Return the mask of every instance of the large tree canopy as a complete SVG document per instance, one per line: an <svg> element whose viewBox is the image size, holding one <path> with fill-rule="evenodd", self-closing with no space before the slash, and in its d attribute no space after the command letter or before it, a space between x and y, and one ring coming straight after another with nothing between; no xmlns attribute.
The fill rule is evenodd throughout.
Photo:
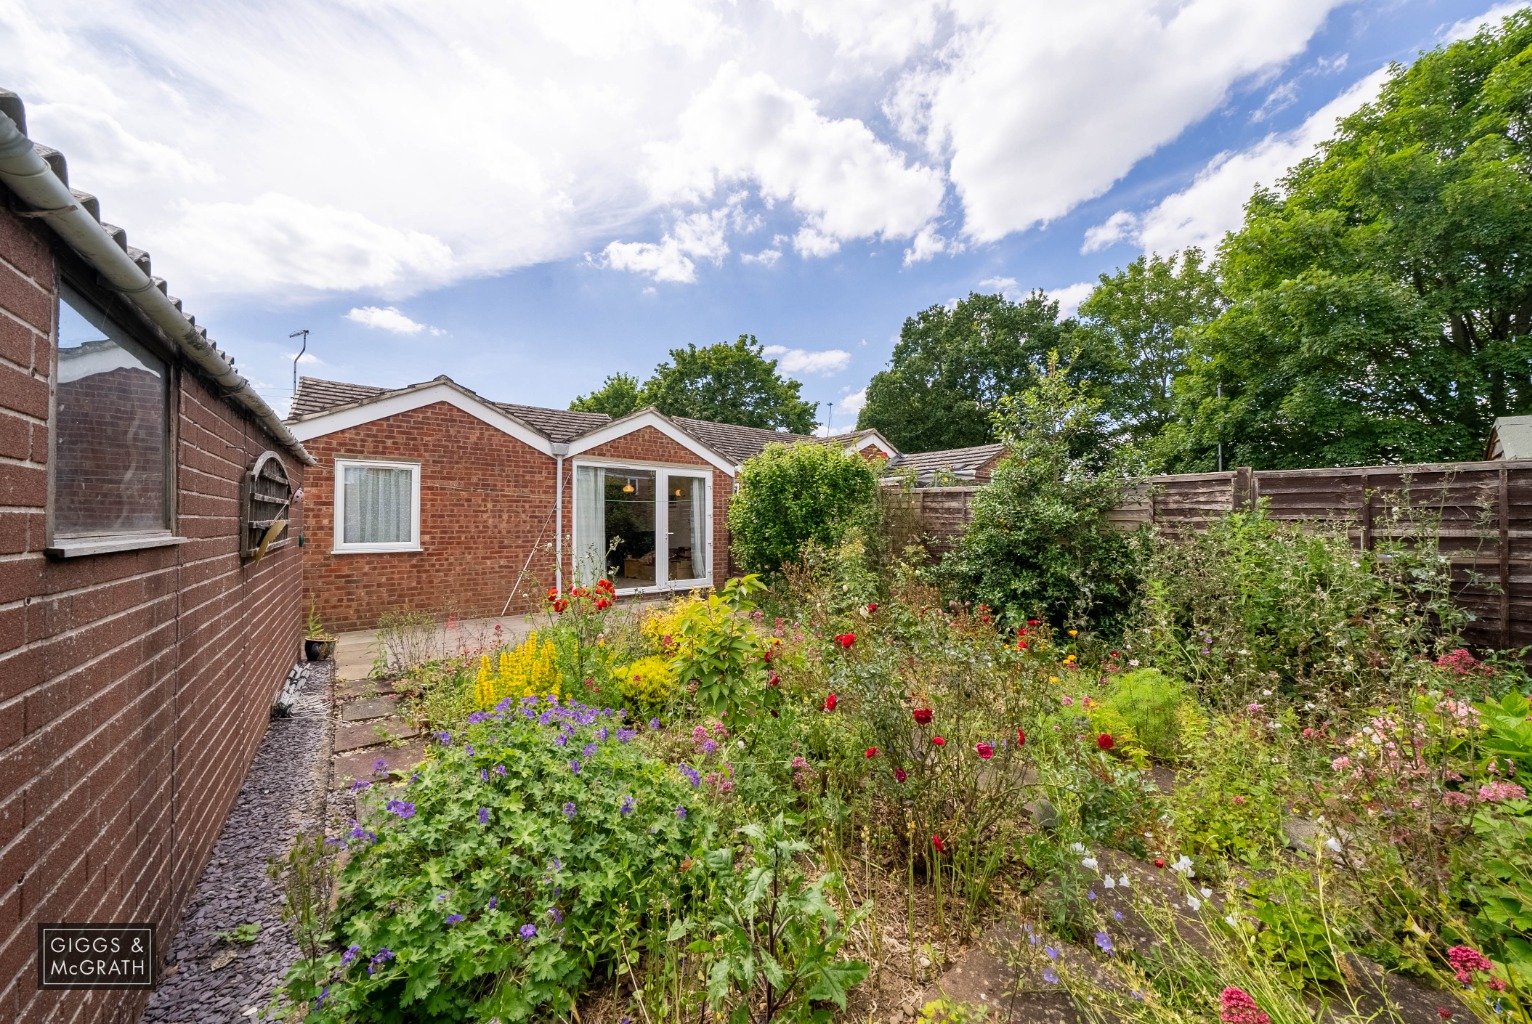
<svg viewBox="0 0 1532 1024"><path fill-rule="evenodd" d="M1258 192L1247 206L1245 224L1221 246L1220 270L1230 307L1195 338L1188 372L1178 385L1178 422L1168 427L1158 446L1166 461L1180 468L1209 468L1215 444L1225 442L1225 462L1272 468L1476 458L1493 417L1532 411L1532 78L1532 12L1519 11L1493 30L1424 55L1408 68L1395 67L1378 100L1341 121L1336 137L1286 176L1277 190Z"/></svg>
<svg viewBox="0 0 1532 1024"><path fill-rule="evenodd" d="M635 377L620 373L608 377L601 389L572 401L570 409L621 416L650 404L665 414L807 434L814 430L817 405L801 399L801 383L778 374L776 361L765 358L762 347L752 335L742 335L734 342L670 350L670 360L657 366L652 377L641 386Z"/></svg>
<svg viewBox="0 0 1532 1024"><path fill-rule="evenodd" d="M1100 396L1103 411L1116 429L1141 444L1157 436L1174 417L1174 383L1185 367L1193 330L1217 317L1224 304L1217 278L1201 250L1194 247L1165 258L1157 254L1142 255L1116 273L1100 275L1099 284L1080 306L1078 344L1089 338L1088 347L1101 352L1110 362L1112 383Z"/></svg>
<svg viewBox="0 0 1532 1024"><path fill-rule="evenodd" d="M874 374L867 389L867 401L858 419L858 429L876 428L897 447L910 453L986 444L994 440L991 417L1001 397L1020 392L1047 362L1049 352L1071 348L1067 339L1074 321L1059 321L1059 304L1037 290L1021 302L1010 302L1002 296L973 293L953 306L934 305L905 321L888 368ZM1076 372L1088 374L1098 368L1099 358L1088 353L1073 361Z"/></svg>

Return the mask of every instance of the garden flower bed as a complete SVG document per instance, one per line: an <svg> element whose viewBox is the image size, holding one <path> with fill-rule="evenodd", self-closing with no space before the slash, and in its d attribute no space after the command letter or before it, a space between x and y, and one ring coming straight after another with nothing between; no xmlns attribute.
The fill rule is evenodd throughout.
<svg viewBox="0 0 1532 1024"><path fill-rule="evenodd" d="M394 683L438 740L411 779L362 787L342 866L320 844L306 866L314 953L292 971L284 998L314 1021L728 1021L1032 1019L1028 1006L1064 1006L1082 1021L1240 1021L1525 1019L1532 985L1532 807L1524 790L1532 743L1525 675L1513 661L1488 663L1459 648L1433 589L1430 552L1387 560L1356 555L1341 536L1287 534L1272 524L1234 520L1202 541L1164 551L1149 572L1151 597L1127 628L1102 638L1088 622L1011 621L987 607L949 601L909 570L886 574L871 597L831 559L791 569L769 590L752 577L642 613L627 611L605 585L550 594L547 619L529 640L410 667ZM938 983L982 946L1005 968L1004 987L976 1005L941 998Z"/></svg>

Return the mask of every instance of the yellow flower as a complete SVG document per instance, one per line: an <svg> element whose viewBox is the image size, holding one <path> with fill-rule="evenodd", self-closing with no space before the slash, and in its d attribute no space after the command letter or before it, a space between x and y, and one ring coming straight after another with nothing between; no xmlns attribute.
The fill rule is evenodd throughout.
<svg viewBox="0 0 1532 1024"><path fill-rule="evenodd" d="M1072 637L1076 637L1078 635L1078 631L1075 629L1068 630L1068 635Z"/></svg>
<svg viewBox="0 0 1532 1024"><path fill-rule="evenodd" d="M1060 682L1060 678L1056 676L1052 676L1048 679L1050 683L1056 683Z"/></svg>

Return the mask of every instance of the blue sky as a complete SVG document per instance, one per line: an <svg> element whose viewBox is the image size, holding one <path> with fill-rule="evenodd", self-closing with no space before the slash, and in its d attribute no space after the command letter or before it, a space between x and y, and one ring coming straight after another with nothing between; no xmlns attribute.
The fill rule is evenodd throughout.
<svg viewBox="0 0 1532 1024"><path fill-rule="evenodd" d="M294 329L311 330L303 374L393 387L446 374L496 400L561 406L617 370L644 377L670 348L756 334L839 429L850 426L866 380L886 363L904 317L972 291L1047 289L1072 309L1096 279L1145 251L1216 243L1257 181L1270 183L1376 89L1383 69L1517 6L1453 1L1177 0L571 0L557 4L480 2L208 3L186 10L148 2L23 1L0 5L0 43L12 88L27 100L32 138L66 152L73 185L100 195L105 219L119 223L277 410L289 401Z"/></svg>

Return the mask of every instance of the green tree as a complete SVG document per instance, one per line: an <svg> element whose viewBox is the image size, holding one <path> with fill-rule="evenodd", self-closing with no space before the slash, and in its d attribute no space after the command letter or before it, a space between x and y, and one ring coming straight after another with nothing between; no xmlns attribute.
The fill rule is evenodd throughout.
<svg viewBox="0 0 1532 1024"><path fill-rule="evenodd" d="M1141 446L1160 434L1174 417L1174 382L1186 369L1192 330L1213 320L1225 305L1216 275L1200 248L1192 247L1168 257L1146 253L1115 273L1100 275L1099 284L1079 308L1080 332L1075 339L1087 338L1112 361L1112 386L1104 396L1104 410L1115 424Z"/></svg>
<svg viewBox="0 0 1532 1024"><path fill-rule="evenodd" d="M732 343L720 343L701 348L694 345L670 351L670 360L659 365L640 393L644 404L651 404L665 414L805 434L813 432L817 405L801 399L801 383L778 374L776 360L767 359L754 336L745 334Z"/></svg>
<svg viewBox="0 0 1532 1024"><path fill-rule="evenodd" d="M999 400L993 424L1010 455L973 499L973 515L959 543L938 566L938 576L953 597L984 602L1011 624L1037 617L1059 625L1090 620L1110 636L1125 628L1137 598L1145 551L1141 534L1126 534L1115 528L1106 515L1119 506L1141 469L1137 448L1126 442L1108 447L1101 462L1088 440L1101 434L1102 402L1072 375L1054 352L1028 388ZM1093 452L1089 459L1075 454L1083 448Z"/></svg>
<svg viewBox="0 0 1532 1024"><path fill-rule="evenodd" d="M729 505L728 518L732 549L739 564L749 572L771 572L795 558L810 540L827 547L837 544L852 527L870 528L877 522L878 473L874 466L858 454L846 452L839 446L804 441L792 445L773 443L743 465L739 477L739 488Z"/></svg>
<svg viewBox="0 0 1532 1024"><path fill-rule="evenodd" d="M906 320L888 367L873 376L867 389L867 401L858 419L858 429L875 428L904 452L919 452L980 445L994 441L991 416L1003 396L1020 391L1052 350L1062 348L1075 325L1072 320L1059 321L1059 304L1038 289L1020 302L1012 302L1001 296L972 293L952 306L935 305ZM1091 375L1106 365L1093 351L1076 362L1073 372Z"/></svg>
<svg viewBox="0 0 1532 1024"><path fill-rule="evenodd" d="M637 378L624 373L617 373L608 376L601 388L587 395L578 396L570 404L569 408L575 411L605 413L615 418L627 415L644 406L643 391Z"/></svg>
<svg viewBox="0 0 1532 1024"><path fill-rule="evenodd" d="M1285 176L1278 189L1258 191L1247 206L1244 226L1222 244L1219 270L1230 306L1196 337L1190 369L1177 393L1179 419L1158 445L1165 461L1183 469L1209 468L1217 442L1225 445L1225 463L1270 468L1476 458L1493 417L1532 411L1532 115L1532 13L1522 9L1494 29L1423 55L1410 67L1395 66L1378 99L1341 121L1335 138Z"/></svg>

